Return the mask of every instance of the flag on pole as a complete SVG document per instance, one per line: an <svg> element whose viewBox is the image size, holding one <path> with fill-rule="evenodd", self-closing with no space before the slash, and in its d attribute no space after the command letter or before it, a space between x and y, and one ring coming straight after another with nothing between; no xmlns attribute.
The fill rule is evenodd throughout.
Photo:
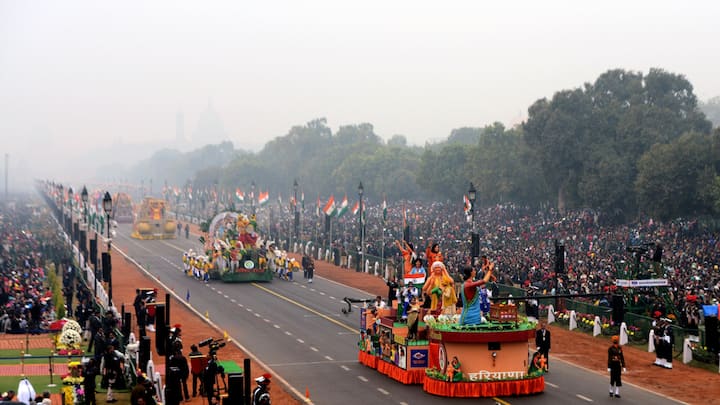
<svg viewBox="0 0 720 405"><path fill-rule="evenodd" d="M359 211L359 202L356 202L353 207L352 209L352 213L353 215L357 215Z"/></svg>
<svg viewBox="0 0 720 405"><path fill-rule="evenodd" d="M336 216L340 217L346 213L348 209L348 202L347 195L345 195L337 211Z"/></svg>
<svg viewBox="0 0 720 405"><path fill-rule="evenodd" d="M316 207L316 216L319 217L321 216L321 210L320 205L321 207L321 201L319 195L317 200Z"/></svg>
<svg viewBox="0 0 720 405"><path fill-rule="evenodd" d="M262 205L266 204L269 200L269 192L267 191L263 192L260 192L258 196L258 204L262 206Z"/></svg>
<svg viewBox="0 0 720 405"><path fill-rule="evenodd" d="M305 206L305 200L304 193L305 192L301 191L301 207L304 212Z"/></svg>
<svg viewBox="0 0 720 405"><path fill-rule="evenodd" d="M336 213L336 208L335 204L334 197L332 194L323 209L323 213L327 216L333 217Z"/></svg>
<svg viewBox="0 0 720 405"><path fill-rule="evenodd" d="M244 193L239 189L241 188L237 188L235 193L236 197L237 198L239 202L244 202Z"/></svg>
<svg viewBox="0 0 720 405"><path fill-rule="evenodd" d="M387 205L385 197L384 197L382 206L383 212L383 221L384 223L387 219Z"/></svg>
<svg viewBox="0 0 720 405"><path fill-rule="evenodd" d="M469 213L472 208L472 205L467 195L463 195L464 211L467 215Z"/></svg>

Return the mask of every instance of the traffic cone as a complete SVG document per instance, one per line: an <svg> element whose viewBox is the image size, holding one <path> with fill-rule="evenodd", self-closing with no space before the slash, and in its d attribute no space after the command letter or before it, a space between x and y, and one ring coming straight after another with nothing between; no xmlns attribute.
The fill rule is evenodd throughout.
<svg viewBox="0 0 720 405"><path fill-rule="evenodd" d="M223 334L223 339L226 340L228 339L228 335L227 331L224 331Z"/></svg>
<svg viewBox="0 0 720 405"><path fill-rule="evenodd" d="M306 399L308 399L309 401L310 397L309 387L306 386L306 391L305 393Z"/></svg>

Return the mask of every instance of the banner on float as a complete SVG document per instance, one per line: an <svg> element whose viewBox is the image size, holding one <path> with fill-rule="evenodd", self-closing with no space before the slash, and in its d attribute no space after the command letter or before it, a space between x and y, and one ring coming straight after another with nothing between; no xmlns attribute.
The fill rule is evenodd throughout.
<svg viewBox="0 0 720 405"><path fill-rule="evenodd" d="M630 280L618 279L615 284L619 287L634 287L638 288L645 287L658 287L669 286L669 283L667 279L652 279Z"/></svg>

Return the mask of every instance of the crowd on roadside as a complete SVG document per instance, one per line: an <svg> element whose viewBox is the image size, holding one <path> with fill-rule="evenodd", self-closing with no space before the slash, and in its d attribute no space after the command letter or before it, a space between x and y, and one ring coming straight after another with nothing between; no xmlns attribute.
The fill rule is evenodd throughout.
<svg viewBox="0 0 720 405"><path fill-rule="evenodd" d="M42 235L36 235L36 230L42 232L43 218L37 215L39 208L29 203L29 200L22 200L15 203L0 205L0 277L2 281L0 288L0 332L13 334L38 333L47 332L50 323L55 320L55 312L52 299L52 292L45 283L48 260L44 252L48 251Z"/></svg>
<svg viewBox="0 0 720 405"><path fill-rule="evenodd" d="M682 326L695 327L699 321L697 315L701 305L715 303L720 299L720 233L695 219L681 219L663 222L645 216L631 223L614 224L600 211L580 210L561 213L552 209L541 210L505 204L475 210L475 231L479 234L481 255L487 255L495 264L495 272L499 283L531 289L538 293L612 293L617 289L616 280L621 277L666 278L669 284L668 293ZM368 206L364 243L366 254L392 261L396 269L402 269L402 256L395 242L407 237L413 245L419 258L425 260L426 248L437 242L450 273L459 279L460 270L470 263L470 234L473 228L470 215L463 212L461 205L452 203L405 202L390 210L387 220L383 222L381 206ZM332 247L342 255L354 254L360 250L359 223L352 217L340 220L337 234L333 235ZM636 290L629 305L646 308L649 316L674 316L663 297L650 290ZM555 244L562 241L565 250L564 271L555 275ZM305 221L304 234L311 235L318 222ZM289 231L293 223L290 215L278 227ZM611 298L588 298L591 302L610 305ZM652 259L660 248L660 265L655 265ZM640 262L639 271L635 271L638 258Z"/></svg>

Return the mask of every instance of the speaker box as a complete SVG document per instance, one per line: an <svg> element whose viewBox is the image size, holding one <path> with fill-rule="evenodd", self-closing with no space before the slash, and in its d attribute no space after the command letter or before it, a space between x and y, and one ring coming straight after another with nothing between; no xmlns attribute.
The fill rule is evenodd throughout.
<svg viewBox="0 0 720 405"><path fill-rule="evenodd" d="M480 255L480 243L479 234L477 233L472 233L471 238L471 256L474 257L479 257Z"/></svg>
<svg viewBox="0 0 720 405"><path fill-rule="evenodd" d="M140 371L145 372L147 368L147 364L150 359L150 348L151 346L150 337L146 336L142 336L139 342L139 363Z"/></svg>
<svg viewBox="0 0 720 405"><path fill-rule="evenodd" d="M718 335L719 337L718 328L718 319L713 316L706 316L705 319L705 341L708 351L715 353L717 353L719 348Z"/></svg>
<svg viewBox="0 0 720 405"><path fill-rule="evenodd" d="M97 264L96 259L97 261L97 239L90 239L89 242L89 262L95 265Z"/></svg>
<svg viewBox="0 0 720 405"><path fill-rule="evenodd" d="M107 282L108 281L110 280L111 276L112 267L111 264L111 258L109 253L103 251L102 256L102 262L103 280Z"/></svg>
<svg viewBox="0 0 720 405"><path fill-rule="evenodd" d="M613 322L617 325L621 324L624 320L624 297L619 294L615 294L612 298L612 310Z"/></svg>
<svg viewBox="0 0 720 405"><path fill-rule="evenodd" d="M122 329L121 331L126 340L125 341L128 339L131 331L132 319L132 314L128 312L124 312L126 313L123 313L123 318Z"/></svg>
<svg viewBox="0 0 720 405"><path fill-rule="evenodd" d="M156 303L155 316L155 326L156 330L155 334L156 342L156 346L155 344L157 354L161 356L165 356L167 347L168 339L168 327L166 318L165 303Z"/></svg>
<svg viewBox="0 0 720 405"><path fill-rule="evenodd" d="M239 373L229 373L227 376L227 387L228 397L233 404L239 404L243 402L244 382L244 378L243 374Z"/></svg>

